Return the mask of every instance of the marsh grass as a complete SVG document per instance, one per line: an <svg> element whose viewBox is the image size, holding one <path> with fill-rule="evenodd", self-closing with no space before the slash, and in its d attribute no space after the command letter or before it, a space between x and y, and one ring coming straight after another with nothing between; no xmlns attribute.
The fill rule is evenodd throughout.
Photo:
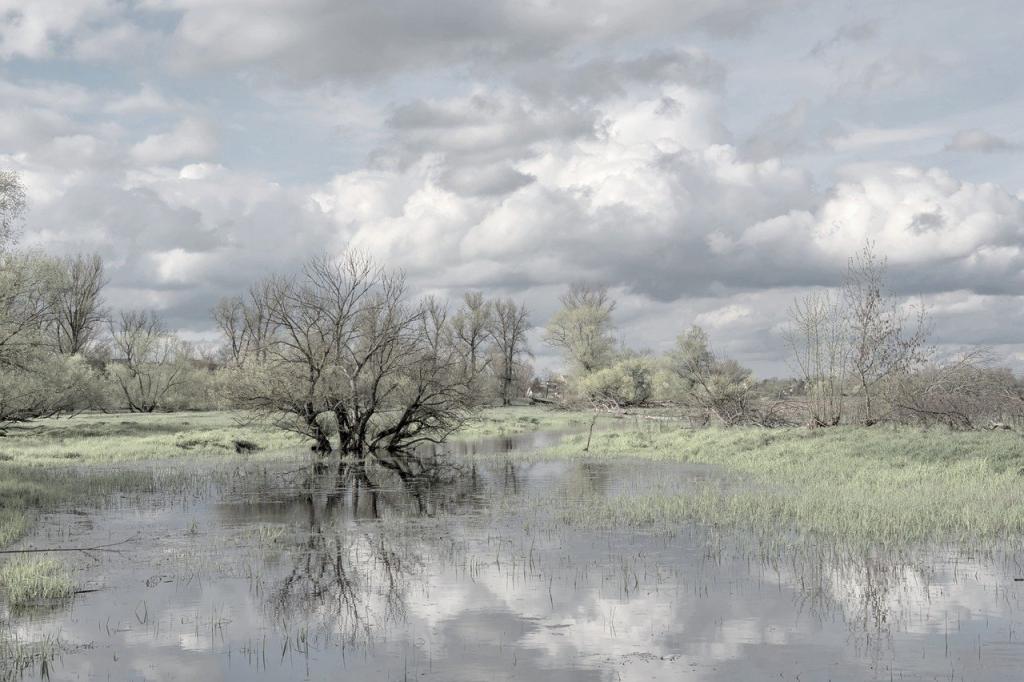
<svg viewBox="0 0 1024 682"><path fill-rule="evenodd" d="M250 423L239 413L224 411L220 412L190 412L159 414L83 414L72 418L40 420L27 427L14 431L7 437L0 440L0 463L115 462L234 455L239 451L237 444L244 443L244 453L263 451L274 452L300 446L303 442L297 435L264 424Z"/></svg>
<svg viewBox="0 0 1024 682"><path fill-rule="evenodd" d="M724 478L679 490L666 485L607 498L599 496L578 499L566 508L566 518L575 523L610 527L668 525L692 520L713 527L739 527L764 536L785 537L792 532L851 545L899 548L921 542L946 542L967 545L1017 538L1024 534L1024 437L1008 432L952 432L936 430L864 428L766 430L762 429L635 429L595 433L588 453L583 453L584 436L569 436L558 446L531 455L544 458L636 458L720 466Z"/></svg>
<svg viewBox="0 0 1024 682"><path fill-rule="evenodd" d="M52 663L65 651L66 646L57 636L48 636L36 641L27 642L14 637L9 637L4 634L0 634L0 682L5 682L24 679L27 673L34 671L40 679L46 680L50 678L49 674Z"/></svg>
<svg viewBox="0 0 1024 682"><path fill-rule="evenodd" d="M8 560L0 566L0 588L9 607L13 610L23 609L31 606L69 599L75 592L75 583L67 566L58 560L44 557L19 557Z"/></svg>
<svg viewBox="0 0 1024 682"><path fill-rule="evenodd" d="M542 430L559 430L577 427L583 427L589 424L590 416L589 412L527 406L484 408L471 419L455 434L456 438L467 439L514 434Z"/></svg>

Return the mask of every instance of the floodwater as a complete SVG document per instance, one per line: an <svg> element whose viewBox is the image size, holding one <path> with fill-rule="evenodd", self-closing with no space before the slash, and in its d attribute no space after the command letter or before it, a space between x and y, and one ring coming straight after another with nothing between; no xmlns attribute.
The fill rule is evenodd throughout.
<svg viewBox="0 0 1024 682"><path fill-rule="evenodd" d="M554 442L559 434L526 435L450 445L451 461L462 466L437 479L402 484L383 473L375 483L334 466L315 474L300 462L204 464L192 484L162 493L128 494L97 510L72 510L51 516L26 546L96 546L133 538L109 551L67 555L82 590L69 604L2 615L21 642L55 636L61 653L45 667L52 680L672 680L1009 680L1024 676L1021 570L1012 556L933 551L904 558L766 555L747 539L694 526L638 531L585 529L565 524L559 510L589 497L618 495L671 482L682 491L719 475L713 469L638 462L539 461L514 463L501 456L471 457L474 453L534 448ZM42 675L37 664L24 673L28 680Z"/></svg>

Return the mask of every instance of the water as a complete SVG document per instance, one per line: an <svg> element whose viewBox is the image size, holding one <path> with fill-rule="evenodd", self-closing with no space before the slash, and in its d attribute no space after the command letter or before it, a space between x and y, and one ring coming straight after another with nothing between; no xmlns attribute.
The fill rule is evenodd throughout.
<svg viewBox="0 0 1024 682"><path fill-rule="evenodd" d="M838 558L826 552L764 554L750 538L690 526L646 532L586 530L564 524L559 510L576 501L667 484L684 490L721 475L710 468L638 462L545 461L517 464L500 457L470 458L476 452L532 448L552 443L559 434L529 434L450 447L461 471L444 471L443 479L403 485L381 472L376 486L333 468L313 475L300 461L227 466L204 463L194 484L159 494L127 495L98 511L55 514L27 544L92 546L134 538L109 552L67 556L83 589L69 605L6 615L21 640L58 635L62 654L48 665L50 680L316 680L346 678L382 680L727 680L750 679L851 680L1020 680L1024 653L1017 560L1007 555L973 556L947 550L918 553L899 561L880 557Z"/></svg>

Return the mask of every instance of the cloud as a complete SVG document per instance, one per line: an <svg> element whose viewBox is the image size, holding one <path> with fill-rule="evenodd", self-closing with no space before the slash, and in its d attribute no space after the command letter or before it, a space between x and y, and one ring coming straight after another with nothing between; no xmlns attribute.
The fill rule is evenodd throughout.
<svg viewBox="0 0 1024 682"><path fill-rule="evenodd" d="M413 0L390 0L369 4L336 3L329 0L303 0L291 3L231 0L217 3L198 3L191 0L153 0L148 7L180 12L174 38L177 61L185 69L259 67L303 81L330 79L363 81L394 73L472 64L476 67L532 62L544 63L548 57L585 45L641 37L666 36L683 29L697 29L721 35L746 32L768 12L793 3L788 0L699 0L682 5L666 0L642 0L626 5L608 0L594 2L526 3L511 0L483 3L459 0L427 5Z"/></svg>
<svg viewBox="0 0 1024 682"><path fill-rule="evenodd" d="M828 39L817 42L808 53L807 58L820 58L828 52L847 45L856 45L871 40L879 34L879 23L875 18L853 23L842 24Z"/></svg>
<svg viewBox="0 0 1024 682"><path fill-rule="evenodd" d="M217 138L212 126L202 120L194 118L185 118L175 128L167 132L150 135L132 147L131 152L134 159L145 164L160 164L185 159L199 159L211 156L217 149Z"/></svg>
<svg viewBox="0 0 1024 682"><path fill-rule="evenodd" d="M7 59L15 57L41 58L53 56L67 42L82 44L82 51L78 56L85 58L97 55L99 43L104 42L111 46L135 30L131 26L121 25L111 34L110 29L98 27L119 13L118 3L111 0L34 0L27 2L16 0L0 0L0 57Z"/></svg>
<svg viewBox="0 0 1024 682"><path fill-rule="evenodd" d="M159 89L150 84L143 84L136 93L115 96L103 107L107 113L117 115L162 112L177 108L179 104L170 100L161 93Z"/></svg>
<svg viewBox="0 0 1024 682"><path fill-rule="evenodd" d="M979 129L958 130L945 148L946 151L964 152L987 153L1014 151L1020 149L1020 145L1011 142L1003 138Z"/></svg>
<svg viewBox="0 0 1024 682"><path fill-rule="evenodd" d="M616 293L628 343L660 349L697 318L713 330L715 347L761 366L782 368L775 329L790 299L808 286L835 286L849 253L871 238L888 257L896 290L939 297L954 291L986 301L977 311L955 306L944 312L940 343L969 336L956 322L965 319L986 338L1008 344L1015 291L1021 287L1021 187L1024 180L1009 154L982 154L1016 148L1015 142L973 127L1011 132L1020 97L1004 86L1018 50L1016 36L995 11L977 11L971 31L952 13L907 2L881 20L862 8L827 2L811 14L789 1L726 0L550 3L386 0L380 3L166 0L1 2L0 58L7 60L0 84L0 165L22 171L31 201L26 240L52 250L98 249L110 262L113 304L158 306L174 324L201 334L211 301L271 271L287 270L314 253L364 247L390 266L405 267L418 290L457 296L467 287L524 298L542 325L566 282L583 279L608 283ZM100 84L94 60L105 60ZM991 330L978 321L993 314Z"/></svg>

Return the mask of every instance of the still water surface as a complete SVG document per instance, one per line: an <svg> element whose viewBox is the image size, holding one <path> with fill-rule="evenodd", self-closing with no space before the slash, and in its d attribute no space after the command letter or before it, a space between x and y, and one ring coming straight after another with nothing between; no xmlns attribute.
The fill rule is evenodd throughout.
<svg viewBox="0 0 1024 682"><path fill-rule="evenodd" d="M548 445L559 435L542 433L450 445L451 461L463 464L460 474L426 484L373 486L334 467L316 474L296 462L211 465L191 485L164 493L127 495L99 511L55 514L27 545L97 545L137 536L118 552L73 558L82 592L68 606L13 615L12 626L23 640L58 634L64 651L48 670L53 680L758 680L1024 680L1024 634L1016 558L1000 553L983 557L936 549L897 561L873 556L844 560L762 552L749 539L692 526L647 531L582 529L564 524L560 510L578 500L670 485L684 491L719 476L712 468L639 462L544 461L514 464L499 453Z"/></svg>

